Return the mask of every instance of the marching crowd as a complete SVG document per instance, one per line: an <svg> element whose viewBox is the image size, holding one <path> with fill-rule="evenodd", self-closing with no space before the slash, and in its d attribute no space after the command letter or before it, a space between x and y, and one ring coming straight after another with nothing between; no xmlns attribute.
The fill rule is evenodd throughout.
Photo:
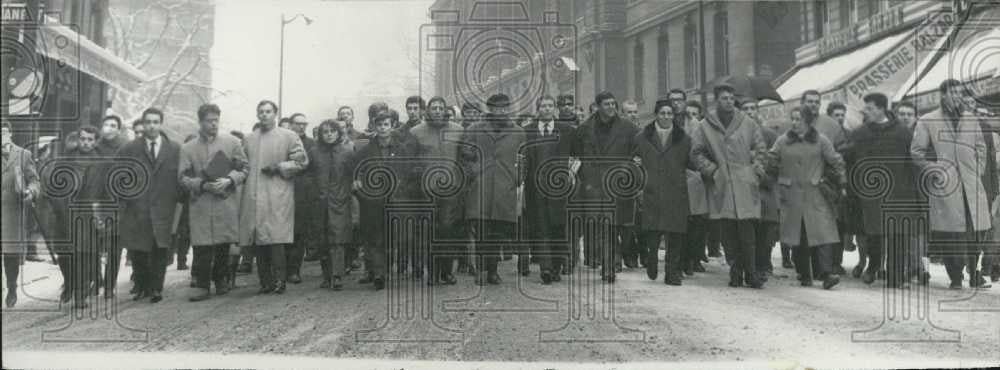
<svg viewBox="0 0 1000 370"><path fill-rule="evenodd" d="M771 258L773 247L780 244L782 268L794 268L802 286L834 287L848 272L841 266L845 252L857 251L860 263L850 273L868 284L884 278L887 287L906 289L913 282L929 284L928 263L944 263L952 289L987 288L1000 277L998 237L998 126L996 120L976 110L976 102L958 81L949 80L940 85L941 107L918 118L915 106L903 101L891 109L887 96L875 92L864 97L863 124L852 130L845 125L846 106L832 101L821 114L821 94L808 90L783 126L760 120L757 101L726 85L714 86L714 106L704 107L677 88L655 102L652 122L638 122L638 104L601 91L585 115L571 94L537 98L533 115L511 116L511 98L501 94L490 96L484 108L474 102L452 107L443 97L406 99L406 122L384 102L370 105L366 129L355 127L353 108L345 107L309 132L309 120L301 112L279 120L277 103L260 101L252 133L220 131L221 108L209 103L198 108L199 132L180 143L163 134L164 114L158 108L147 108L133 125L135 140L126 139L119 116L106 116L98 127L87 125L37 154L12 144L10 124L3 124L3 264L8 288L6 306L16 305L18 274L30 243L23 243L36 228L47 242L69 240L72 252L52 255L64 278L62 301L83 308L91 294L114 298L123 247L133 270L133 300L162 301L165 272L177 254L177 269L187 269L186 255L193 248L191 301L205 300L233 289L236 273L258 271L260 294L283 294L287 283L299 284L303 261L320 261L323 289L342 290L346 273L364 267L361 283L384 289L389 278L423 279L430 285L456 285L456 274L472 274L477 285L501 284L498 263L517 258L517 273L528 277L537 262L541 284L551 284L581 268L599 269L604 282L612 284L623 269L644 268L650 280L659 278L658 251L664 248L663 282L680 286L684 277L705 271L701 263L724 255L731 287L763 288L773 270ZM130 195L113 191L117 163L141 164L139 190ZM401 204L431 211L429 217L408 217ZM74 215L81 204L90 207L84 222Z"/></svg>

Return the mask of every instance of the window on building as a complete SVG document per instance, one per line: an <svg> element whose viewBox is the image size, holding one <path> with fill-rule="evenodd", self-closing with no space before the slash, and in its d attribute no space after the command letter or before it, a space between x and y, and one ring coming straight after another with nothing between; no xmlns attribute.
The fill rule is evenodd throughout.
<svg viewBox="0 0 1000 370"><path fill-rule="evenodd" d="M660 28L660 33L657 40L657 54L658 96L665 96L670 89L669 80L669 35L667 32L667 28L665 26Z"/></svg>
<svg viewBox="0 0 1000 370"><path fill-rule="evenodd" d="M726 10L722 9L715 14L713 22L714 34L714 43L715 75L720 76L730 74L729 65L729 45L728 22L728 14Z"/></svg>
<svg viewBox="0 0 1000 370"><path fill-rule="evenodd" d="M685 74L685 87L694 87L698 80L699 66L699 57L698 34L693 16L689 16L684 26L684 52Z"/></svg>
<svg viewBox="0 0 1000 370"><path fill-rule="evenodd" d="M826 0L818 0L812 3L813 16L812 24L814 25L813 29L814 39L824 38L825 32L824 32L828 22L827 5Z"/></svg>
<svg viewBox="0 0 1000 370"><path fill-rule="evenodd" d="M856 21L855 0L840 0L839 9L839 25L841 29L846 28L851 24L852 24Z"/></svg>
<svg viewBox="0 0 1000 370"><path fill-rule="evenodd" d="M638 100L643 100L644 96L643 92L644 88L644 63L645 53L644 46L639 37L637 37L634 47L633 55L634 85L634 97Z"/></svg>

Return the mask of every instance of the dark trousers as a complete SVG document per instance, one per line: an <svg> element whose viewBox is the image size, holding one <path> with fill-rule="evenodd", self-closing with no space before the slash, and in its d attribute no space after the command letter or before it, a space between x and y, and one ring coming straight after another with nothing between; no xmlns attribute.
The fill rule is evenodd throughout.
<svg viewBox="0 0 1000 370"><path fill-rule="evenodd" d="M323 245L319 246L318 251L320 255L320 263L322 272L324 279L329 279L333 277L343 277L347 267L345 263L346 244L333 244L329 245Z"/></svg>
<svg viewBox="0 0 1000 370"><path fill-rule="evenodd" d="M756 259L756 226L757 220L751 219L740 220L730 219L716 220L719 224L722 244L725 249L726 258L731 264L730 272L732 276L742 273L746 277L753 277L756 272L755 257Z"/></svg>
<svg viewBox="0 0 1000 370"><path fill-rule="evenodd" d="M210 283L214 281L217 288L225 283L229 275L229 244L217 244L219 245L197 246L193 247L194 251L192 268L195 274L197 287L205 289L210 289Z"/></svg>
<svg viewBox="0 0 1000 370"><path fill-rule="evenodd" d="M706 239L707 249L710 255L716 255L720 254L721 245L723 239L721 235L721 220L708 219L707 221L706 232Z"/></svg>
<svg viewBox="0 0 1000 370"><path fill-rule="evenodd" d="M15 291L17 286L18 278L23 257L22 253L2 253L2 264L6 280L7 289L10 291Z"/></svg>
<svg viewBox="0 0 1000 370"><path fill-rule="evenodd" d="M272 245L257 245L255 247L259 280L262 287L267 287L274 286L279 281L285 281L286 273L286 263L285 259L286 253L285 248L285 244L274 244Z"/></svg>
<svg viewBox="0 0 1000 370"><path fill-rule="evenodd" d="M368 236L365 241L365 268L368 273L376 277L383 277L386 273L388 247L384 233L380 231Z"/></svg>
<svg viewBox="0 0 1000 370"><path fill-rule="evenodd" d="M574 241L566 241L566 228L562 225L548 225L548 228L542 225L534 226L529 224L530 239L544 242L544 244L540 244L536 250L537 254L540 258L540 267L542 271L547 271L558 274L564 266L570 262L570 243Z"/></svg>
<svg viewBox="0 0 1000 370"><path fill-rule="evenodd" d="M107 258L104 270L104 284L106 293L109 290L114 291L121 265L123 250L119 247L114 247L109 245L108 247Z"/></svg>
<svg viewBox="0 0 1000 370"><path fill-rule="evenodd" d="M804 221L800 225L801 229L799 246L792 247L792 252L795 268L799 276L799 280L809 280L815 278L822 279L829 275L832 271L832 246L828 244L815 246L809 245L808 238ZM812 263L815 259L816 263Z"/></svg>
<svg viewBox="0 0 1000 370"><path fill-rule="evenodd" d="M627 230L630 226L600 224L595 227L584 231L584 248L590 248L591 260L600 263L602 276L613 275L622 262L622 252L623 245L634 242L631 231ZM627 244L629 248L632 248L631 244Z"/></svg>
<svg viewBox="0 0 1000 370"><path fill-rule="evenodd" d="M633 226L623 226L619 235L621 242L621 247L622 259L627 267L636 267L639 261L639 257L643 255L642 250L643 249L642 244L639 240L640 234L639 227Z"/></svg>
<svg viewBox="0 0 1000 370"><path fill-rule="evenodd" d="M177 243L176 256L176 260L178 265L187 263L187 257L191 248L190 243L188 242L181 242ZM195 263L193 260L191 264Z"/></svg>
<svg viewBox="0 0 1000 370"><path fill-rule="evenodd" d="M688 246L686 237L684 233L652 231L642 231L642 245L647 268L652 268L655 272L658 263L657 259L659 244L661 237L666 240L666 251L664 269L665 278L680 280L683 268L682 264Z"/></svg>
<svg viewBox="0 0 1000 370"><path fill-rule="evenodd" d="M942 261L952 282L961 282L964 278L963 272L966 266L978 256L978 246L977 237L981 236L982 232L944 232L934 231L930 242L932 247L928 254L933 257L938 256L942 258Z"/></svg>
<svg viewBox="0 0 1000 370"><path fill-rule="evenodd" d="M687 232L685 235L685 246L681 264L685 267L691 265L700 261L706 257L705 253L706 249L706 236L708 225L708 219L703 215L693 215L688 217L688 223Z"/></svg>
<svg viewBox="0 0 1000 370"><path fill-rule="evenodd" d="M304 243L296 242L286 246L285 251L286 273L288 276L295 275L299 275L304 256L305 250Z"/></svg>
<svg viewBox="0 0 1000 370"><path fill-rule="evenodd" d="M453 274L453 262L461 255L465 253L464 248L447 245L431 245L431 256L425 256L426 267L431 279L435 279ZM461 242L466 241L463 225L441 225L434 229L435 236L433 240L446 240L452 242ZM514 250L508 247L502 249L508 252ZM511 235L513 235L513 223L510 223L511 227ZM498 249L494 252L499 255L501 249Z"/></svg>
<svg viewBox="0 0 1000 370"><path fill-rule="evenodd" d="M136 272L136 284L138 291L147 293L162 292L164 284L164 278L166 270L169 250L165 248L159 248L154 245L150 245L151 251L140 251L136 250L132 251L134 256L133 261L133 268Z"/></svg>
<svg viewBox="0 0 1000 370"><path fill-rule="evenodd" d="M91 286L97 279L96 268L100 263L100 254L89 251L77 252L66 254L59 254L58 259L59 267L62 273L64 281L64 289L71 291L74 298L80 301L89 294Z"/></svg>
<svg viewBox="0 0 1000 370"><path fill-rule="evenodd" d="M908 244L912 238L901 234L887 234L883 235L868 235L866 238L869 261L869 265L868 269L874 273L879 270L884 262L886 274L886 284L891 287L897 286L904 281L908 275L906 271L909 245Z"/></svg>
<svg viewBox="0 0 1000 370"><path fill-rule="evenodd" d="M481 242L476 245L476 267L478 273L496 274L501 250L510 250L514 245L516 234L516 223L496 220L485 220L481 222L477 220L472 220L472 228L477 242ZM439 262L435 262L434 264L435 268Z"/></svg>
<svg viewBox="0 0 1000 370"><path fill-rule="evenodd" d="M773 270L771 259L773 248L778 239L778 232L779 224L773 221L759 220L755 226L756 245L755 248L755 261L757 271L764 272Z"/></svg>

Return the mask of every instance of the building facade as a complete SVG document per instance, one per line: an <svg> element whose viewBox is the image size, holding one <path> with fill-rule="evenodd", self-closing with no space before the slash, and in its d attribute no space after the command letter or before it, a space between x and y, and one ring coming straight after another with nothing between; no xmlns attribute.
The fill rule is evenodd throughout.
<svg viewBox="0 0 1000 370"><path fill-rule="evenodd" d="M128 92L134 91L147 79L146 75L106 49L103 29L107 14L107 0L27 0L23 1L5 1L3 5L4 81L1 96L4 119L11 121L15 132L14 140L20 144L30 143L43 136L57 136L76 129L81 125L99 122L108 106L107 91L112 88Z"/></svg>
<svg viewBox="0 0 1000 370"><path fill-rule="evenodd" d="M490 65L470 74L484 76L480 82L484 92L504 92L511 96L537 97L543 93L551 95L566 93L575 94L579 105L586 109L598 91L610 91L622 101L632 99L639 103L642 120L652 117L652 108L656 98L675 88L685 89L692 99L699 99L703 84L723 75L779 76L795 64L795 51L802 43L802 1L763 1L753 2L731 1L592 0L584 1L559 0L521 1L530 23L539 24L542 29L570 29L574 35L566 48L548 48L539 58L525 57L497 66ZM451 54L435 53L436 70L433 88L424 90L457 98L458 103L466 99L458 83L470 73L455 72L463 66ZM473 14L476 2L440 0L431 7L431 18L443 11L455 10L461 16ZM521 112L533 112L533 99L515 99ZM559 27L546 27L547 14L557 13Z"/></svg>

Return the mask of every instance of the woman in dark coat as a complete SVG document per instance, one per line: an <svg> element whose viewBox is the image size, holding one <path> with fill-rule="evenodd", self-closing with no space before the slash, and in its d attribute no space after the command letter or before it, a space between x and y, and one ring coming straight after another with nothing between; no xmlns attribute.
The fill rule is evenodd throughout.
<svg viewBox="0 0 1000 370"><path fill-rule="evenodd" d="M836 216L833 206L824 193L824 174L832 172L843 190L846 182L844 161L829 140L809 124L801 120L794 120L790 130L777 139L769 154L768 168L771 173L777 173L781 223L781 242L793 247L793 258L802 286L812 286L810 267L811 248L815 248L820 261L820 275L824 280L823 289L830 289L839 282L839 276L832 272L832 244L840 242L836 226Z"/></svg>
<svg viewBox="0 0 1000 370"><path fill-rule="evenodd" d="M665 99L656 102L655 107L656 120L645 126L635 137L635 146L634 155L645 171L646 179L640 203L642 210L641 222L642 232L642 241L645 248L647 274L652 280L657 278L657 253L661 234L667 242L664 282L670 285L681 285L682 268L681 263L687 227L689 197L687 185L687 168L695 169L690 157L691 140L682 127L673 124L674 112L670 101Z"/></svg>
<svg viewBox="0 0 1000 370"><path fill-rule="evenodd" d="M317 208L321 213L315 218L323 221L313 224L319 228L315 233L319 239L318 247L323 277L321 288L342 289L341 277L345 274L344 254L346 245L352 243L352 169L350 165L354 152L354 144L347 135L345 126L335 120L329 119L322 122L318 128L319 137L316 144L308 154L310 160L305 172L313 178L313 183L319 191L319 200L323 205Z"/></svg>

